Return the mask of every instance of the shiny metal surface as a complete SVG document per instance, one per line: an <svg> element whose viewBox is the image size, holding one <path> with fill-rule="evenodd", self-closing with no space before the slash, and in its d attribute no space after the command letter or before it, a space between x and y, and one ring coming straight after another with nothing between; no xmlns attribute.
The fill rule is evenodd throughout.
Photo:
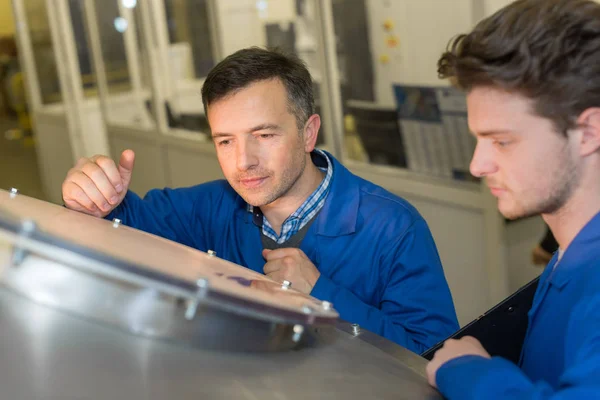
<svg viewBox="0 0 600 400"><path fill-rule="evenodd" d="M387 354L362 339L336 329L319 330L311 341L298 350L272 353L248 353L211 351L169 342L139 337L40 305L0 288L0 386L3 399L78 400L122 399L131 400L194 399L302 400L311 399L441 399L440 395L413 368L418 360L423 367L426 361L399 348L402 354ZM407 358L413 367L405 364Z"/></svg>
<svg viewBox="0 0 600 400"><path fill-rule="evenodd" d="M21 230L24 221L33 221L39 229L31 235L31 240L16 236L5 235L4 239L47 258L63 262L67 256L70 266L84 269L93 264L103 264L103 268L97 267L96 273L119 275L120 279L136 280L140 278L145 286L150 281L181 287L186 290L195 289L197 280L202 278L210 280L210 289L207 293L209 298L215 293L219 304L227 303L228 298L237 306L243 303L243 307L238 307L239 313L249 309L255 311L270 307L275 314L292 315L308 323L314 320L333 321L339 316L334 310L323 310L319 300L294 290L288 291L281 290L281 284L273 281L264 275L219 258L212 251L211 255L171 241L120 224L115 230L111 222L80 213L55 205L21 195L11 198L8 192L0 190L0 230L16 234ZM309 316L304 312L305 306L313 308ZM64 251L53 251L57 248Z"/></svg>
<svg viewBox="0 0 600 400"><path fill-rule="evenodd" d="M220 259L213 252L209 255L122 225L120 221L105 221L23 196L12 197L6 192L0 192L0 285L38 303L119 327L135 334L181 341L205 348L250 351L275 351L296 347L312 328L336 324L338 314L330 308L325 309L317 299L288 288L282 289L280 284L252 271ZM303 326L301 333L297 325Z"/></svg>
<svg viewBox="0 0 600 400"><path fill-rule="evenodd" d="M245 269L219 259L216 255L197 252L133 230L116 221L104 221L73 213L69 210L0 191L0 209L10 209L17 218L0 215L0 391L2 399L87 400L114 399L279 399L440 399L439 393L428 385L424 376L426 360L374 334L337 320L337 314L330 303L319 301ZM164 261L177 259L175 265ZM234 276L232 282L222 276Z"/></svg>

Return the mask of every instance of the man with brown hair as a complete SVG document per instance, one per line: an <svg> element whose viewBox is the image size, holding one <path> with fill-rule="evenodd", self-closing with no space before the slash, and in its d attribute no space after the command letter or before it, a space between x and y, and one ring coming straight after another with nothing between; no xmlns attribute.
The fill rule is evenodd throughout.
<svg viewBox="0 0 600 400"><path fill-rule="evenodd" d="M498 357L491 357L477 340L471 337L447 341L427 367L429 381L449 399L532 398L588 399L600 397L600 4L589 0L519 0L479 23L471 33L455 38L439 62L439 76L451 79L466 92L470 129L478 139L471 165L473 175L484 178L498 202L499 211L509 219L541 214L556 238L560 248L543 272L529 315L529 324L518 366Z"/></svg>
<svg viewBox="0 0 600 400"><path fill-rule="evenodd" d="M151 190L143 199L128 189L136 155L130 150L123 151L118 165L105 155L81 159L69 173L63 184L63 199L68 208L100 217L120 219L122 223L203 251L213 250L222 258L264 274L279 282L288 281L294 289L332 303L342 318L385 337L419 354L456 330L458 326L451 296L434 242L425 220L408 202L352 174L330 154L315 148L321 117L314 112L312 79L304 63L294 56L258 48L247 48L228 56L211 70L203 84L202 98L220 166L226 179L209 182L186 188Z"/></svg>

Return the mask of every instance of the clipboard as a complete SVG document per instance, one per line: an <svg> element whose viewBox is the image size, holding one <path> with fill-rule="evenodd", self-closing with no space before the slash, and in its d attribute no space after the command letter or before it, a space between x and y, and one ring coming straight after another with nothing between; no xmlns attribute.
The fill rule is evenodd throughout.
<svg viewBox="0 0 600 400"><path fill-rule="evenodd" d="M471 322L449 337L435 345L420 355L426 359L431 360L436 351L441 348L446 339L458 339L465 336L472 336L478 339L491 356L500 356L516 364L519 362L522 348L528 326L528 317L539 282L539 276L521 288L478 318Z"/></svg>

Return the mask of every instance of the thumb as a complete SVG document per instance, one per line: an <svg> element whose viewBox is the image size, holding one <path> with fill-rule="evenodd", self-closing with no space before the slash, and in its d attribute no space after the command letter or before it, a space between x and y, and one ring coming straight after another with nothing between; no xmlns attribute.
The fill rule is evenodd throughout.
<svg viewBox="0 0 600 400"><path fill-rule="evenodd" d="M133 150L127 149L121 155L118 168L123 182L123 188L127 189L131 180L135 159L135 154Z"/></svg>
<svg viewBox="0 0 600 400"><path fill-rule="evenodd" d="M262 256L266 259L268 254L273 250L267 249L263 249L262 254Z"/></svg>

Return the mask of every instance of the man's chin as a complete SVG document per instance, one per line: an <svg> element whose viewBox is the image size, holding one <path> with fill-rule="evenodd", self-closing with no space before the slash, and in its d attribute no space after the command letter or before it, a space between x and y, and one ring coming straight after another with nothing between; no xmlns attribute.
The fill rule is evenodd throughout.
<svg viewBox="0 0 600 400"><path fill-rule="evenodd" d="M506 199L498 199L498 210L502 215L505 218L509 220L515 220L521 218L522 210L519 210L514 203L510 204L505 204L507 203Z"/></svg>
<svg viewBox="0 0 600 400"><path fill-rule="evenodd" d="M505 218L509 220L516 220L524 217L525 216L520 214L514 213L508 213L500 211L504 218Z"/></svg>
<svg viewBox="0 0 600 400"><path fill-rule="evenodd" d="M261 207L267 204L265 201L263 201L242 196L242 197L246 203L254 207Z"/></svg>
<svg viewBox="0 0 600 400"><path fill-rule="evenodd" d="M536 211L530 211L519 209L514 208L516 207L510 208L505 208L499 207L500 212L506 219L511 220L515 220L525 218L540 214Z"/></svg>
<svg viewBox="0 0 600 400"><path fill-rule="evenodd" d="M238 192L239 195L243 198L246 203L254 207L261 207L266 205L272 202L268 197L269 196L262 195L243 193Z"/></svg>

